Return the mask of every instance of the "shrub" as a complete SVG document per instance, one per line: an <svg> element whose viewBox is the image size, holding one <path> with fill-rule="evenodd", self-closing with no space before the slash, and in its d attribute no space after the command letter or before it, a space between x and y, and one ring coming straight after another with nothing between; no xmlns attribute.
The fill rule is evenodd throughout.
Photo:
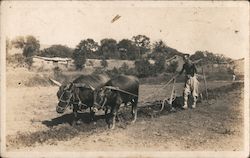
<svg viewBox="0 0 250 158"><path fill-rule="evenodd" d="M101 61L101 65L103 68L107 68L108 67L108 63L106 59L104 58L103 57Z"/></svg>
<svg viewBox="0 0 250 158"><path fill-rule="evenodd" d="M53 70L55 78L59 78L62 74L62 70L58 67L54 67L56 68L53 68Z"/></svg>
<svg viewBox="0 0 250 158"><path fill-rule="evenodd" d="M178 62L176 61L172 61L174 62L170 62L172 63L167 67L166 72L171 73L175 73L177 69L178 65Z"/></svg>
<svg viewBox="0 0 250 158"><path fill-rule="evenodd" d="M149 62L148 60L144 59L139 59L141 60L137 60L135 63L135 68L138 73L138 77L146 77L150 76L155 75L155 72L153 67Z"/></svg>
<svg viewBox="0 0 250 158"><path fill-rule="evenodd" d="M14 66L23 67L21 66L26 65L25 62L25 57L21 54L16 54L12 55L7 55L6 59L7 63L7 64L11 65L12 63Z"/></svg>
<svg viewBox="0 0 250 158"><path fill-rule="evenodd" d="M107 74L112 78L117 76L121 74L121 72L115 67L111 70L107 70Z"/></svg>
<svg viewBox="0 0 250 158"><path fill-rule="evenodd" d="M155 74L160 73L162 73L165 69L165 58L166 57L162 56L158 58L155 63L153 69L154 67Z"/></svg>

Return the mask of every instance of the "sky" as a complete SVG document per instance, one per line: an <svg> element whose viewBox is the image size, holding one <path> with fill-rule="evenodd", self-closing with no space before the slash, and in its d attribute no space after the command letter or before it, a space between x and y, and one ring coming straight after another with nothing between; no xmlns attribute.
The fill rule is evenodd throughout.
<svg viewBox="0 0 250 158"><path fill-rule="evenodd" d="M144 1L104 2L96 1L92 2L88 1L13 1L8 2L4 1L2 7L2 33L6 37L12 39L18 36L29 35L33 35L39 40L42 45L62 44L74 48L80 41L88 38L92 38L99 43L102 38L112 38L118 41L125 38L130 39L134 36L140 34L150 37L151 43L162 39L167 45L184 53L188 53L192 54L199 50L204 51L206 50L215 53L223 54L234 59L242 58L247 56L249 52L249 9L248 2L207 2L203 1L197 2L190 2L186 1L180 2L156 2ZM117 15L122 16L116 21L111 24L111 20Z"/></svg>

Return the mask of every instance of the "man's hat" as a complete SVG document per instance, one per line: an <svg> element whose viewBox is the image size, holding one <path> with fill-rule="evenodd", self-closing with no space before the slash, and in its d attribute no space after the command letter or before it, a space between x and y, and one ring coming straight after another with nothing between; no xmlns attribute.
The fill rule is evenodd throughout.
<svg viewBox="0 0 250 158"><path fill-rule="evenodd" d="M183 54L183 58L186 57L190 57L190 54Z"/></svg>

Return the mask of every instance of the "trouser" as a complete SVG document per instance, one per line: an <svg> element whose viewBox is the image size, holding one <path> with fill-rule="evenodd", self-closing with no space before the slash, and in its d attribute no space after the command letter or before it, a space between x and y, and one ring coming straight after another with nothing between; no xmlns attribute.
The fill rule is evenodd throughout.
<svg viewBox="0 0 250 158"><path fill-rule="evenodd" d="M183 95L184 101L184 107L185 107L189 106L187 105L188 99L189 94L191 93L193 98L193 106L197 105L196 104L196 103L198 96L198 91L199 83L196 77L196 76L188 76L186 77L186 81L185 83Z"/></svg>

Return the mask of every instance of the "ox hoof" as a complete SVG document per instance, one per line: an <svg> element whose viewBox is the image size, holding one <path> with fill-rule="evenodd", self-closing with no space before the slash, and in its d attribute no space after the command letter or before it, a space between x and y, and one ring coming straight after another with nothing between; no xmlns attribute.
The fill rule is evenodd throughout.
<svg viewBox="0 0 250 158"><path fill-rule="evenodd" d="M176 109L172 107L170 110L170 112L176 112Z"/></svg>
<svg viewBox="0 0 250 158"><path fill-rule="evenodd" d="M81 121L79 119L77 122L76 120L76 125L80 125L81 123Z"/></svg>
<svg viewBox="0 0 250 158"><path fill-rule="evenodd" d="M109 125L109 129L111 129L111 130L115 129L115 125Z"/></svg>

